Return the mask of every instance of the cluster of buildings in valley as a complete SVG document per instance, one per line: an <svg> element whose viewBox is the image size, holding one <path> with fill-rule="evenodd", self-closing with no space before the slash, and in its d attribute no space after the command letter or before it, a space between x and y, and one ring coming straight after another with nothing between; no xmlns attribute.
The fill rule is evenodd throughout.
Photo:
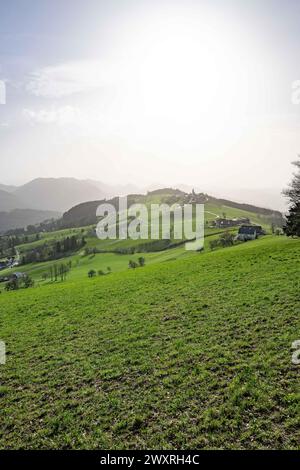
<svg viewBox="0 0 300 470"><path fill-rule="evenodd" d="M263 230L261 226L255 225L242 225L239 229L236 239L242 241L253 240L257 238L262 235L265 235L265 231Z"/></svg>
<svg viewBox="0 0 300 470"><path fill-rule="evenodd" d="M13 280L20 280L25 278L28 276L25 273L21 272L15 272L15 273L0 277L0 283L1 283Z"/></svg>
<svg viewBox="0 0 300 470"><path fill-rule="evenodd" d="M224 213L223 217L218 217L211 223L210 228L216 228L221 229L228 228L239 227L238 233L235 239L242 241L253 240L262 235L265 235L265 232L261 226L252 224L249 218L245 217L233 218L227 218ZM204 193L196 194L193 189L192 193L186 195L183 203L194 204L204 204L208 201L208 197Z"/></svg>
<svg viewBox="0 0 300 470"><path fill-rule="evenodd" d="M252 224L249 218L238 218L228 219L225 217L222 218L218 217L211 223L211 228L218 228L222 229L226 228L239 227L239 230L236 239L242 241L253 240L257 238L262 235L265 235L265 232L261 226Z"/></svg>
<svg viewBox="0 0 300 470"><path fill-rule="evenodd" d="M250 219L248 218L236 218L230 219L218 217L218 218L213 221L211 225L214 228L224 228L229 227L227 228L243 225L243 224L247 225L251 225Z"/></svg>
<svg viewBox="0 0 300 470"><path fill-rule="evenodd" d="M15 257L11 257L4 260L0 260L0 271L8 268L12 268L19 265L18 261L16 261Z"/></svg>

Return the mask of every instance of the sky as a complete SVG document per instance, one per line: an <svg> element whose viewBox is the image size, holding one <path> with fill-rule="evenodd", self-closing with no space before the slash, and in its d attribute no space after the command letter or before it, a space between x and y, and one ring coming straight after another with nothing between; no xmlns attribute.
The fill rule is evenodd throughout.
<svg viewBox="0 0 300 470"><path fill-rule="evenodd" d="M300 1L212 0L185 1L147 0L25 0L2 0L0 4L0 79L6 88L6 104L0 104L0 183L22 184L34 178L70 176L82 179L90 178L109 183L133 183L140 186L163 183L168 185L187 184L206 189L237 192L241 190L280 192L290 179L292 172L291 163L300 151L300 104L292 103L292 84L300 78Z"/></svg>

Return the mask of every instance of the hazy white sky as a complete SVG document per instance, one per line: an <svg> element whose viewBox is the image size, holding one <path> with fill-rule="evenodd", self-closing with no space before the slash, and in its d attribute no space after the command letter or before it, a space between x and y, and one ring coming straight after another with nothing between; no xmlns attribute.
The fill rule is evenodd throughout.
<svg viewBox="0 0 300 470"><path fill-rule="evenodd" d="M18 184L39 176L72 176L80 178L92 178L112 183L135 183L141 185L162 182L169 184L185 183L207 188L283 188L290 178L292 169L290 163L300 151L300 107L291 104L291 84L300 77L300 7L299 2L230 0L190 1L150 1L51 0L33 1L11 0L0 5L0 79L5 80L7 88L7 105L0 105L0 182Z"/></svg>

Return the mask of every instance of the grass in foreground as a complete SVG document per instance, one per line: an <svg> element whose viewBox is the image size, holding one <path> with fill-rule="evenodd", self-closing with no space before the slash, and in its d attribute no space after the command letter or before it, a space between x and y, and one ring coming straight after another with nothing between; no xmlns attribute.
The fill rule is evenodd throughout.
<svg viewBox="0 0 300 470"><path fill-rule="evenodd" d="M142 269L117 273L94 279L78 280L0 295L0 339L6 342L8 351L7 364L0 367L1 448L91 448L114 449L269 448L288 449L299 448L299 368L291 364L290 344L300 336L299 283L300 241L280 238L268 238L219 251L148 266Z"/></svg>

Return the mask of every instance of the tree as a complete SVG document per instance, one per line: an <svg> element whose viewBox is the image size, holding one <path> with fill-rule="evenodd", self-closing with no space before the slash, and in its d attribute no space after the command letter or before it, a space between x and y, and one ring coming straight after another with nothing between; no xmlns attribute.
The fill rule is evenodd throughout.
<svg viewBox="0 0 300 470"><path fill-rule="evenodd" d="M27 275L24 279L24 287L26 288L33 287L34 285L34 281L31 277Z"/></svg>
<svg viewBox="0 0 300 470"><path fill-rule="evenodd" d="M61 264L59 268L59 272L61 279L61 281L64 281L66 279L66 275L68 270L68 268L65 264Z"/></svg>
<svg viewBox="0 0 300 470"><path fill-rule="evenodd" d="M88 272L88 277L91 278L95 276L96 275L96 271L92 269Z"/></svg>
<svg viewBox="0 0 300 470"><path fill-rule="evenodd" d="M209 245L210 245L210 249L213 250L216 248L217 248L217 247L219 243L217 239L212 239L214 240L210 240Z"/></svg>
<svg viewBox="0 0 300 470"><path fill-rule="evenodd" d="M77 240L76 236L73 235L70 240L70 245L72 251L73 249L73 251L77 249Z"/></svg>
<svg viewBox="0 0 300 470"><path fill-rule="evenodd" d="M299 237L300 235L300 200L299 202L294 204L289 210L289 214L286 217L286 223L283 229L286 235L289 236L295 236Z"/></svg>
<svg viewBox="0 0 300 470"><path fill-rule="evenodd" d="M145 265L145 258L144 257L140 257L138 258L138 262L141 268L142 267Z"/></svg>
<svg viewBox="0 0 300 470"><path fill-rule="evenodd" d="M130 269L134 269L138 267L138 264L134 261L130 260L129 263L129 267Z"/></svg>
<svg viewBox="0 0 300 470"><path fill-rule="evenodd" d="M234 235L231 233L227 231L228 232L225 232L220 235L219 242L222 247L226 247L231 246L234 244Z"/></svg>
<svg viewBox="0 0 300 470"><path fill-rule="evenodd" d="M275 233L275 229L276 229L274 222L272 222L271 227L271 232L274 236Z"/></svg>
<svg viewBox="0 0 300 470"><path fill-rule="evenodd" d="M284 191L285 196L289 198L291 205L289 209L289 212L286 218L286 223L283 229L287 236L300 236L300 157L298 154L299 160L292 163L298 168L298 172L294 173L292 181L288 189Z"/></svg>
<svg viewBox="0 0 300 470"><path fill-rule="evenodd" d="M64 239L63 242L63 251L66 252L70 251L71 245L70 238L68 237Z"/></svg>
<svg viewBox="0 0 300 470"><path fill-rule="evenodd" d="M14 246L11 248L11 255L12 257L16 256L17 252L16 254L16 250Z"/></svg>
<svg viewBox="0 0 300 470"><path fill-rule="evenodd" d="M6 283L5 289L6 291L10 291L19 289L19 283L17 279L15 278L12 279Z"/></svg>
<svg viewBox="0 0 300 470"><path fill-rule="evenodd" d="M300 202L300 155L298 155L298 160L293 162L293 165L297 168L297 172L293 174L293 178L290 184L289 188L283 191L283 194L289 199L291 204L294 205Z"/></svg>

